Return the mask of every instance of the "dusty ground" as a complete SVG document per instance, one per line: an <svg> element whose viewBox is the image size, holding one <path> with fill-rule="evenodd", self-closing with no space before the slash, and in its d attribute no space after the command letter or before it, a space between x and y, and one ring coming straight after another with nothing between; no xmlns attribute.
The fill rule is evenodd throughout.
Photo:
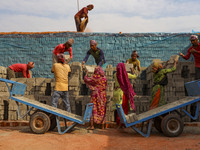
<svg viewBox="0 0 200 150"><path fill-rule="evenodd" d="M84 128L76 128L70 133L66 133L63 135L59 135L57 131L48 132L44 134L40 135L33 134L29 129L29 127L14 127L10 128L6 127L0 127L0 150L72 150L77 149L86 150L94 150L98 149L103 150L149 150L200 150L200 127L195 127L185 126L184 131L179 137L174 138L170 138L166 137L159 133L154 129L153 129L151 134L149 138L143 137L129 128L125 129L115 129L111 128L103 130L98 129L92 130L94 131L89 131Z"/></svg>

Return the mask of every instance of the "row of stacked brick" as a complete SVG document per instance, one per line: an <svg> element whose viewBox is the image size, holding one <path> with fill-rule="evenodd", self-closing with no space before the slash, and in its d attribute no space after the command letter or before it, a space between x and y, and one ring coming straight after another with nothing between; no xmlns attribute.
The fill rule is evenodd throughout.
<svg viewBox="0 0 200 150"><path fill-rule="evenodd" d="M72 113L83 116L85 111L86 106L90 101L90 91L87 87L83 80L85 75L84 70L79 62L73 62L70 66L72 71L69 77L69 86L70 100ZM190 62L179 62L176 71L167 75L168 77L168 85L165 86L165 99L168 103L184 98L187 94L184 87L184 83L194 80L194 63ZM25 97L39 101L46 104L51 105L51 97L54 89L55 83L55 79L47 78L27 78L29 79L21 78L13 78L12 80L26 84L27 88L25 93ZM142 72L145 77L141 78L142 73L135 81L131 79L131 84L134 85L134 90L136 94L135 99L136 113L139 114L149 110L150 101L151 97L151 92L153 84L153 75L151 69L151 65ZM14 101L9 100L8 90L5 83L0 83L0 119L16 120L20 118L17 117L17 106ZM112 109L112 102L114 83L113 75L116 70L116 68L111 65L108 65L105 71L106 76L108 84L106 89L107 97L107 104L106 121L114 121L114 113ZM6 68L1 66L0 71L0 76L5 79L6 76ZM26 110L26 105L20 104L20 108L22 111L22 115ZM63 101L59 101L58 108L64 109ZM129 71L130 66L126 66L127 68L127 72L131 72ZM189 121L189 118L186 117L185 121ZM189 112L190 107L186 108ZM29 116L24 119L29 119ZM90 72L89 76L93 74Z"/></svg>

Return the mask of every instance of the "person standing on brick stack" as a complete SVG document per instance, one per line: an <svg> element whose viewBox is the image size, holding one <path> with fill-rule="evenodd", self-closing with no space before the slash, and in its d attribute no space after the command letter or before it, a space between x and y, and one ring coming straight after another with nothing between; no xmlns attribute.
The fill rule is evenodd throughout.
<svg viewBox="0 0 200 150"><path fill-rule="evenodd" d="M126 59L126 63L131 64L133 64L133 67L135 71L139 71L140 73L141 70L140 61L138 60L139 56L136 50L134 50L131 55L131 58L127 60Z"/></svg>
<svg viewBox="0 0 200 150"><path fill-rule="evenodd" d="M194 35L191 35L190 40L192 45L188 50L186 55L185 55L181 53L179 53L181 57L187 60L190 58L191 54L193 54L195 61L195 80L196 80L200 79L200 45L199 41L198 36ZM194 116L195 114L196 108L196 104L192 104L190 110L191 108L190 112L191 110L191 115ZM194 121L193 119L192 121Z"/></svg>
<svg viewBox="0 0 200 150"><path fill-rule="evenodd" d="M190 58L191 54L193 54L195 61L195 80L196 80L200 79L200 45L199 41L198 36L194 35L191 35L190 40L192 45L188 50L186 55L185 55L181 53L179 53L181 57L187 60Z"/></svg>
<svg viewBox="0 0 200 150"><path fill-rule="evenodd" d="M69 52L70 58L66 61L65 62L66 64L70 62L71 61L73 57L72 50L71 46L73 45L74 41L73 39L69 39L68 41L63 44L61 44L57 45L53 51L52 57L53 63L53 64L58 62L57 57L58 54L64 54L64 52Z"/></svg>
<svg viewBox="0 0 200 150"><path fill-rule="evenodd" d="M15 73L16 72L21 72L23 73L23 77L26 78L31 78L29 71L30 70L34 68L34 62L28 62L28 64L23 64L19 63L15 64L12 65L7 68L7 79L16 78Z"/></svg>
<svg viewBox="0 0 200 150"><path fill-rule="evenodd" d="M88 50L88 51L82 63L82 66L84 66L84 65L87 61L90 55L92 55L94 58L97 65L102 67L104 69L106 66L107 65L106 62L103 51L97 47L97 42L95 40L91 40L90 43L90 48L92 49Z"/></svg>
<svg viewBox="0 0 200 150"><path fill-rule="evenodd" d="M95 7L91 4L86 7L83 7L74 17L76 25L77 31L78 32L83 32L86 26L87 26L88 20L88 11L90 11ZM85 18L84 22L84 26L83 24L84 27L81 27L81 25L83 21L80 19Z"/></svg>
<svg viewBox="0 0 200 150"><path fill-rule="evenodd" d="M57 104L60 97L61 97L65 105L66 111L71 112L69 97L68 86L68 75L71 70L68 64L65 64L65 59L63 54L58 54L57 57L58 63L55 63L52 68L51 72L54 73L55 79L56 79L56 83L52 98L52 105L53 107L57 107Z"/></svg>

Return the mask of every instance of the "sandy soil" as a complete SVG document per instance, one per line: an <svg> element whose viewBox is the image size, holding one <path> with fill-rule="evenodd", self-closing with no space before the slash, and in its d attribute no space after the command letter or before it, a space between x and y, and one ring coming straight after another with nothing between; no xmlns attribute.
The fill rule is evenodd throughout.
<svg viewBox="0 0 200 150"><path fill-rule="evenodd" d="M183 133L179 137L173 138L166 137L159 133L154 129L153 129L151 134L149 138L143 137L129 128L123 129L115 129L111 128L103 130L97 129L91 131L84 128L75 128L71 133L67 133L60 135L55 131L44 133L46 134L39 135L31 133L29 127L14 127L10 128L6 127L0 127L0 150L72 150L77 149L86 150L97 150L95 149L102 150L200 150L200 127L192 127L186 126Z"/></svg>

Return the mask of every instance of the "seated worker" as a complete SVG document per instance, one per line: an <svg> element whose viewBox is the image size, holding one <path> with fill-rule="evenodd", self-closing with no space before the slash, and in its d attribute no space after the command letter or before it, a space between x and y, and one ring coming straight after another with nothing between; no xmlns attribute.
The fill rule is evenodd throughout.
<svg viewBox="0 0 200 150"><path fill-rule="evenodd" d="M60 97L61 97L65 105L65 107L66 111L71 112L69 97L68 86L68 75L71 70L68 64L65 64L65 59L63 54L58 54L57 57L58 63L53 64L53 66L51 72L54 73L55 78L56 82L55 87L52 98L52 105L53 107L57 107L57 104Z"/></svg>
<svg viewBox="0 0 200 150"><path fill-rule="evenodd" d="M81 27L81 21L82 23L81 19L83 18L87 19L85 23L85 28L87 26L88 20L88 11L91 11L94 7L91 3L91 5L86 6L88 7L83 7L74 17L76 25L77 31L78 32L84 32L82 31L80 25Z"/></svg>
<svg viewBox="0 0 200 150"><path fill-rule="evenodd" d="M90 48L92 49L88 50L88 51L82 63L82 66L86 63L90 55L92 55L94 58L97 65L102 67L103 69L103 66L106 62L106 60L105 60L103 51L97 47L97 42L95 40L91 40L90 43Z"/></svg>
<svg viewBox="0 0 200 150"><path fill-rule="evenodd" d="M152 67L153 77L154 84L153 87L151 95L150 110L166 104L166 101L164 99L164 86L167 85L168 81L166 74L172 72L176 70L176 65L178 61L179 60L174 60L174 66L171 68L167 69L163 69L163 68L162 64L155 62Z"/></svg>
<svg viewBox="0 0 200 150"><path fill-rule="evenodd" d="M29 78L31 77L29 71L30 70L33 68L34 68L34 62L28 62L28 64L23 64L19 63L15 64L12 65L7 68L7 79L16 78L15 73L16 72L21 72L23 73L23 77L25 78Z"/></svg>
<svg viewBox="0 0 200 150"><path fill-rule="evenodd" d="M136 72L138 69L139 73L141 70L140 63L139 59L138 61L139 55L138 56L137 51L133 51L131 55L131 58L127 60L126 59L126 63L133 64L133 67Z"/></svg>
<svg viewBox="0 0 200 150"><path fill-rule="evenodd" d="M64 54L64 52L69 52L70 56L70 58L64 63L69 63L73 57L72 50L71 46L73 45L74 41L73 39L69 39L68 41L63 44L59 44L58 47L57 45L53 51L52 57L53 63L53 64L58 62L57 59L57 55L60 54Z"/></svg>

